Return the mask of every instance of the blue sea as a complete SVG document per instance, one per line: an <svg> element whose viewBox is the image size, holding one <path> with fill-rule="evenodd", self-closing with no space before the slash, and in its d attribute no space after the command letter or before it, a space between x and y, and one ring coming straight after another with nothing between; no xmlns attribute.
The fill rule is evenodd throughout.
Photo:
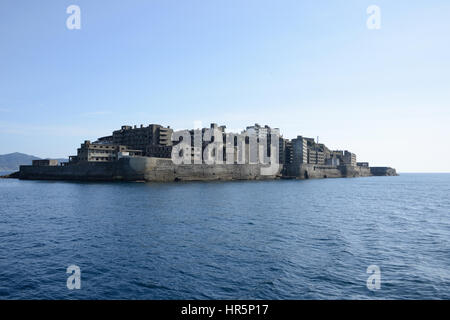
<svg viewBox="0 0 450 320"><path fill-rule="evenodd" d="M403 174L397 177L375 177L342 179L171 183L95 183L32 181L0 179L0 299L450 299L450 174ZM66 269L70 264L80 267L81 289L68 290ZM374 265L380 269L378 290L369 290L367 286L367 268Z"/></svg>

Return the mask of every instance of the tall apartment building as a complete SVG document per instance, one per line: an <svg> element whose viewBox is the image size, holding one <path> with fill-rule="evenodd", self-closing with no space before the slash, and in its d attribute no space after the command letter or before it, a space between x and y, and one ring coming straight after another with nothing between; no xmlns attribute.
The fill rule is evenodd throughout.
<svg viewBox="0 0 450 320"><path fill-rule="evenodd" d="M122 126L120 130L114 131L111 139L113 144L118 145L124 145L131 149L137 150L141 150L144 156L152 157L169 158L171 157L172 144L171 137L173 131L169 126L167 128L157 124L151 124L145 128L142 124L140 127ZM108 139L108 137L104 137L104 139Z"/></svg>
<svg viewBox="0 0 450 320"><path fill-rule="evenodd" d="M285 150L284 155L285 153L284 160L284 164L292 164L293 162L293 150L292 141L286 139L285 146Z"/></svg>
<svg viewBox="0 0 450 320"><path fill-rule="evenodd" d="M352 166L356 166L356 154L350 152L346 150L345 150L343 155L343 159L342 159L344 164Z"/></svg>
<svg viewBox="0 0 450 320"><path fill-rule="evenodd" d="M294 139L293 138L291 142L292 144L292 163L296 164L304 164L308 163L308 144L307 146L308 141L307 138L305 138L301 136L296 136L298 137Z"/></svg>
<svg viewBox="0 0 450 320"><path fill-rule="evenodd" d="M306 163L311 164L324 165L325 163L325 153L317 149L309 149L308 147L308 153L307 158L308 156L308 162Z"/></svg>
<svg viewBox="0 0 450 320"><path fill-rule="evenodd" d="M323 144L316 143L313 138L306 138L307 142L307 159L308 157L307 163L310 164L324 165L329 152L328 148Z"/></svg>
<svg viewBox="0 0 450 320"><path fill-rule="evenodd" d="M339 165L344 165L355 166L357 165L356 158L356 154L350 152L346 150L345 151L337 150L333 150L335 151L330 151L330 155L329 158L333 160L327 160L327 163L331 163Z"/></svg>
<svg viewBox="0 0 450 320"><path fill-rule="evenodd" d="M265 140L266 141L265 150L266 151L265 156L266 158L264 162L269 160L271 156L272 148L272 134L280 138L280 128L272 128L268 125L262 126L256 123L255 125L251 126L247 126L245 130L241 133L248 136L255 136L258 144ZM282 161L285 157L284 152L284 143L279 139L278 162ZM246 144L249 144L249 138L246 139Z"/></svg>
<svg viewBox="0 0 450 320"><path fill-rule="evenodd" d="M327 158L325 160L325 164L329 166L339 166L340 164L341 158L336 155L332 152L331 152Z"/></svg>
<svg viewBox="0 0 450 320"><path fill-rule="evenodd" d="M194 129L189 131L191 139L191 156L194 161L201 161L203 158L203 153L205 149L210 143L220 141L223 143L223 161L227 160L226 159L226 155L225 148L226 139L225 132L226 126L219 126L215 123L211 123L210 128Z"/></svg>
<svg viewBox="0 0 450 320"><path fill-rule="evenodd" d="M255 134L258 139L261 138L266 138L269 133L270 135L270 127L266 125L266 126L263 127L256 123L255 125L251 126L247 126L244 132L248 134Z"/></svg>
<svg viewBox="0 0 450 320"><path fill-rule="evenodd" d="M286 144L288 140L283 138L281 135L279 138L279 163L281 164L285 164L286 162Z"/></svg>

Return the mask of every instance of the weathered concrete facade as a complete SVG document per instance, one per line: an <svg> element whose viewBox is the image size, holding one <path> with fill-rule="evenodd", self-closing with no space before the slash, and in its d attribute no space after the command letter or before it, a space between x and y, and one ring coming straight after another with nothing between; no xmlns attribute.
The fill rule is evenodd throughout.
<svg viewBox="0 0 450 320"><path fill-rule="evenodd" d="M329 166L309 164L290 165L280 166L279 170L273 175L261 175L261 169L267 165L255 164L235 164L231 165L223 164L210 165L204 164L197 164L176 165L169 159L145 157L120 158L117 162L87 162L79 163L68 166L21 166L18 177L22 179L41 180L73 180L96 181L145 181L149 182L190 181L237 180L260 180L284 178L303 179L337 178L350 177L365 177L375 175L383 176L387 175L396 176L395 168L379 167L373 168L343 165L339 166Z"/></svg>
<svg viewBox="0 0 450 320"><path fill-rule="evenodd" d="M372 175L369 168L360 167L344 165L336 166L317 165L311 164L299 164L297 165L293 164L285 166L285 177L288 178L302 179L325 178L331 178L354 177L363 177Z"/></svg>
<svg viewBox="0 0 450 320"><path fill-rule="evenodd" d="M67 166L20 166L19 179L42 180L75 180L98 181L156 181L160 182L175 181L184 181L227 180L251 180L274 179L279 178L281 169L272 175L261 175L261 169L266 165L256 164L235 164L231 165L223 164L216 165L198 164L176 165L169 159L146 157L132 157L128 158L122 158L115 162L83 162Z"/></svg>
<svg viewBox="0 0 450 320"><path fill-rule="evenodd" d="M158 125L153 125L136 127L124 126L119 130L114 131L112 135L103 137L92 143L85 141L78 150L77 156L71 156L69 162L59 166L36 163L32 166L21 166L18 176L22 179L42 179L124 181L181 181L204 180L241 180L291 178L299 179L322 178L357 177L376 175L396 175L395 169L383 167L370 168L368 163L357 163L355 154L348 151L332 151L323 144L302 136L289 140L282 137L278 128L273 128L256 124L247 128L240 133L225 133L226 127L212 123L210 128L177 131Z"/></svg>
<svg viewBox="0 0 450 320"><path fill-rule="evenodd" d="M133 150L128 148L127 146L110 143L100 142L92 143L87 139L77 150L77 156L70 156L69 160L71 164L78 162L110 162L117 161L122 153L128 156L142 156L142 150Z"/></svg>
<svg viewBox="0 0 450 320"><path fill-rule="evenodd" d="M41 159L37 160L32 160L32 165L35 166L57 166L58 164L58 160L46 159Z"/></svg>

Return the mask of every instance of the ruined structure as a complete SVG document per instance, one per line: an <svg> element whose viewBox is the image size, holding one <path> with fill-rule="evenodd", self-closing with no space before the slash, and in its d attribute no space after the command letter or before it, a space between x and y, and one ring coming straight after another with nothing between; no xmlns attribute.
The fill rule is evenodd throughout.
<svg viewBox="0 0 450 320"><path fill-rule="evenodd" d="M107 181L159 181L214 180L239 180L287 178L298 179L344 177L356 177L376 175L396 175L395 169L384 167L370 168L368 162L356 162L356 155L346 150L331 150L311 138L299 136L291 140L281 137L279 129L257 124L248 127L240 133L226 133L226 127L213 124L208 128L174 131L170 128L155 124L137 127L123 126L109 136L101 137L92 143L87 140L77 149L77 155L69 156L69 162L58 165L52 160L34 162L32 166L21 166L17 176L22 179L102 180Z"/></svg>

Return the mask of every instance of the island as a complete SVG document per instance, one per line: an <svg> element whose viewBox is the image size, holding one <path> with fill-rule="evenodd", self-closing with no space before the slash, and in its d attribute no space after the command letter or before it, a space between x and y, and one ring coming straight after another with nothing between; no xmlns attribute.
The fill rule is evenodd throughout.
<svg viewBox="0 0 450 320"><path fill-rule="evenodd" d="M110 135L98 138L94 143L88 140L83 142L75 155L69 157L69 161L60 163L56 160L47 159L33 160L32 165L21 165L20 170L7 177L31 180L69 180L92 181L138 181L153 182L225 180L301 179L380 176L397 176L396 170L390 167L370 167L368 162L356 162L356 154L346 150L331 150L313 138L298 136L293 139L283 138L279 129L257 124L248 127L240 133L226 133L226 127L212 123L209 128L202 128L176 131L171 128L156 124L133 126L124 125Z"/></svg>

